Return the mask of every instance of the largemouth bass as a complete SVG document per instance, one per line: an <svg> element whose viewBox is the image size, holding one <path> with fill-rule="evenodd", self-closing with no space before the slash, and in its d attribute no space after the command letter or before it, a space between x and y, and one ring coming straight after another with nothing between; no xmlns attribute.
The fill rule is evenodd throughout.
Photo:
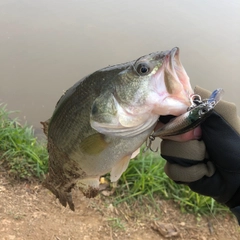
<svg viewBox="0 0 240 240"><path fill-rule="evenodd" d="M43 185L53 192L64 206L68 205L74 211L74 206L71 195L71 190L76 184L87 197L94 197L99 191L99 177L110 172L112 182L116 182L127 167L130 159L137 155L140 147L152 132L160 115L179 115L185 112L191 104L189 98L193 93L188 77L179 59L179 48L174 48L169 51L157 52L149 54L127 63L107 67L97 71L83 78L68 90L59 100L52 116L48 121L42 123L48 139L49 165L49 172Z"/></svg>

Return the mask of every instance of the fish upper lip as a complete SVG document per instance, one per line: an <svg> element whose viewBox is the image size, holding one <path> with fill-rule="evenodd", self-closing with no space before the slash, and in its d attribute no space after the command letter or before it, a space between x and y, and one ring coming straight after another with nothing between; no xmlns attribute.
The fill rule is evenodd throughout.
<svg viewBox="0 0 240 240"><path fill-rule="evenodd" d="M165 67L168 67L169 71L170 69L172 73L176 72L175 69L175 67L183 67L180 61L179 57L180 49L178 47L174 47L174 48L167 52L165 56L164 63Z"/></svg>
<svg viewBox="0 0 240 240"><path fill-rule="evenodd" d="M167 61L169 57L170 58L169 61L170 68L173 72L175 66L178 65L179 65L180 61L179 60L179 49L180 48L176 47L174 48L169 52L168 56Z"/></svg>

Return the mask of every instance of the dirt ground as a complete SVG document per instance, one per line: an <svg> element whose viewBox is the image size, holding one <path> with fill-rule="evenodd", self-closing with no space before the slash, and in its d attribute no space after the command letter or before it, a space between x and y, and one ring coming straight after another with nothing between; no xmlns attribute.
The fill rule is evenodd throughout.
<svg viewBox="0 0 240 240"><path fill-rule="evenodd" d="M12 180L6 176L6 172L0 171L0 239L3 240L102 240L125 240L129 239L138 240L143 239L145 240L174 239L224 240L229 239L235 240L240 239L240 230L235 219L229 214L222 216L202 217L181 213L175 203L159 199L156 202L160 211L156 211L150 206L146 204L135 202L131 206L125 203L114 207L112 198L100 196L93 199L87 199L79 192L75 190L73 194L76 209L74 213L68 208L62 207L51 193L45 189L38 183L34 183L30 184L25 182L20 183Z"/></svg>

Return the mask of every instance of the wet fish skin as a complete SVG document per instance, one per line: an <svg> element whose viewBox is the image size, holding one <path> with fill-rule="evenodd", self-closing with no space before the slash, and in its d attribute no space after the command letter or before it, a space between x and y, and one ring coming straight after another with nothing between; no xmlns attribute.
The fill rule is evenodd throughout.
<svg viewBox="0 0 240 240"><path fill-rule="evenodd" d="M127 168L130 159L135 156L140 147L151 133L157 122L159 115L174 114L179 114L185 111L190 104L188 96L193 92L187 75L180 62L178 47L169 51L153 53L142 57L135 61L108 67L97 71L85 77L69 89L60 99L57 104L51 119L43 123L44 131L47 135L48 141L49 163L49 172L43 184L47 188L52 191L64 206L68 204L73 211L74 207L71 195L71 190L76 184L87 197L93 197L99 192L99 177L111 171L111 181L115 182Z"/></svg>
<svg viewBox="0 0 240 240"><path fill-rule="evenodd" d="M176 117L162 127L158 129L156 129L152 135L154 137L166 137L170 136L179 135L189 131L193 129L203 122L212 112L217 103L219 102L223 94L223 89L218 89L214 90L209 98L210 99L205 99L203 102L198 105L194 107L187 112L177 117Z"/></svg>

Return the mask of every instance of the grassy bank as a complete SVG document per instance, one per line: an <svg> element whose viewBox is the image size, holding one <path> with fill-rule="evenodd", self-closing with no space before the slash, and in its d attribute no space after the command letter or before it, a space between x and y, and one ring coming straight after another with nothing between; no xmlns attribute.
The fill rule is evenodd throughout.
<svg viewBox="0 0 240 240"><path fill-rule="evenodd" d="M33 128L26 125L22 126L18 123L18 119L11 119L11 112L7 111L5 106L0 105L0 152L2 152L1 157L1 163L4 167L8 169L8 173L15 178L22 179L30 179L34 177L41 178L47 172L48 156L45 144L38 142L34 134Z"/></svg>
<svg viewBox="0 0 240 240"><path fill-rule="evenodd" d="M211 198L200 195L190 190L188 186L177 184L168 178L164 171L165 161L159 154L150 152L141 153L135 158L137 159L131 161L127 170L123 174L120 180L120 189L119 193L116 197L116 202L130 201L135 198L141 199L144 195L145 198L146 196L150 199L155 199L156 196L160 196L165 199L173 199L179 206L183 212L189 212L203 214L214 214L218 212L228 211L228 209Z"/></svg>
<svg viewBox="0 0 240 240"><path fill-rule="evenodd" d="M166 176L163 170L165 162L159 155L151 152L141 153L135 158L137 159L131 161L129 166L122 176L119 182L119 187L114 201L116 204L124 201L141 200L141 198L146 197L154 202L155 196L160 196L167 199L174 199L179 205L183 211L189 211L202 214L213 213L219 210L222 211L226 209L210 198L199 195L190 191L187 186L177 185ZM15 178L22 179L26 179L37 178L42 179L48 168L48 156L46 148L46 144L38 142L37 138L34 135L33 128L26 125L22 126L19 124L17 119L11 119L11 112L7 111L5 106L0 105L0 165L4 166L8 173Z"/></svg>

